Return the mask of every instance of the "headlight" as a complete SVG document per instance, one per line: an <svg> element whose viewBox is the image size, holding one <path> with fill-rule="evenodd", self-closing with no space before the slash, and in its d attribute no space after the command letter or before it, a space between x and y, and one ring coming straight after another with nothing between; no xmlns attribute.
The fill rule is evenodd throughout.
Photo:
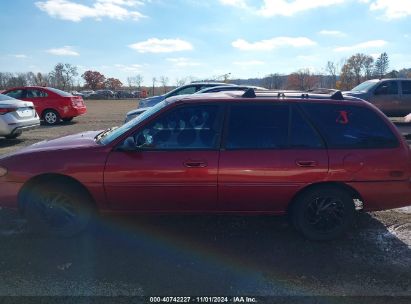
<svg viewBox="0 0 411 304"><path fill-rule="evenodd" d="M1 166L0 167L0 177L2 177L6 175L8 171L7 170L7 169Z"/></svg>

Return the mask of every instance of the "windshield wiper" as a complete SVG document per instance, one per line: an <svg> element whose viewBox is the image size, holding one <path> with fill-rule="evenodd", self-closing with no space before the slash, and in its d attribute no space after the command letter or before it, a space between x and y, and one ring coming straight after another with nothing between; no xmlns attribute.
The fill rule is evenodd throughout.
<svg viewBox="0 0 411 304"><path fill-rule="evenodd" d="M104 137L112 131L118 128L119 127L111 127L96 135L94 139L96 139L94 140L98 142L99 140L100 142L100 139Z"/></svg>

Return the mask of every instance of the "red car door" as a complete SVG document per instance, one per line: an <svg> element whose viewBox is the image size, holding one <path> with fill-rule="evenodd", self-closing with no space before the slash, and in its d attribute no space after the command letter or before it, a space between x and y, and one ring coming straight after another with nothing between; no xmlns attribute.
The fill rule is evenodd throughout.
<svg viewBox="0 0 411 304"><path fill-rule="evenodd" d="M39 116L41 116L44 110L48 107L47 102L48 104L47 99L48 95L45 91L35 88L28 88L25 90L25 94L23 100L33 102L35 109Z"/></svg>
<svg viewBox="0 0 411 304"><path fill-rule="evenodd" d="M267 102L263 104L232 105L230 111L224 147L220 154L219 177L219 192L220 208L230 211L257 211L283 213L286 209L288 204L299 189L312 182L326 179L328 168L328 155L321 138L307 121L299 110L287 104Z"/></svg>
<svg viewBox="0 0 411 304"><path fill-rule="evenodd" d="M153 121L135 131L133 135L129 137L116 149L110 153L106 165L104 176L104 181L107 199L113 209L145 211L193 211L212 210L216 209L217 199L217 181L220 133L222 114L220 107L216 105L187 104L167 111Z"/></svg>

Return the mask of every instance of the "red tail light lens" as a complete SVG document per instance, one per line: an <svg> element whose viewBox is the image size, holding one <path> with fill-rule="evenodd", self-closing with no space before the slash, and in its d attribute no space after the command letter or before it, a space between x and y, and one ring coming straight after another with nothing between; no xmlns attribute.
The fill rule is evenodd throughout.
<svg viewBox="0 0 411 304"><path fill-rule="evenodd" d="M16 110L15 108L0 108L0 115L6 114L7 113L12 112Z"/></svg>

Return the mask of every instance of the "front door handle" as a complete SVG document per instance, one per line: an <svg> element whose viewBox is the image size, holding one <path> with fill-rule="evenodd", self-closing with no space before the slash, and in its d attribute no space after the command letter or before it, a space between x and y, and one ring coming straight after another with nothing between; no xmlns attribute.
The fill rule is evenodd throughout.
<svg viewBox="0 0 411 304"><path fill-rule="evenodd" d="M186 161L184 162L184 166L188 167L189 168L202 168L207 167L207 163L204 161L193 161L189 160L191 161Z"/></svg>
<svg viewBox="0 0 411 304"><path fill-rule="evenodd" d="M319 164L318 163L317 161L309 160L297 160L296 162L297 166L302 167L315 167Z"/></svg>

